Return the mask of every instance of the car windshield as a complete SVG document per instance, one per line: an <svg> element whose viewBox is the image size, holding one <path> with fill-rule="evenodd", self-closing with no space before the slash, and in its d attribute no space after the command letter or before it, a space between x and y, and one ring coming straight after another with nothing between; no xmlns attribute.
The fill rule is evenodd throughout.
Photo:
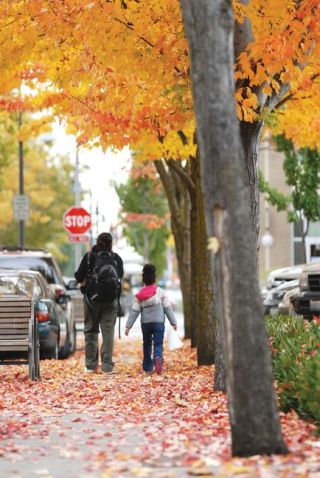
<svg viewBox="0 0 320 478"><path fill-rule="evenodd" d="M0 267L4 269L27 270L32 270L40 272L46 279L49 284L58 283L62 282L58 276L51 262L50 258L41 257L23 256L0 256Z"/></svg>
<svg viewBox="0 0 320 478"><path fill-rule="evenodd" d="M8 295L31 296L35 298L39 298L42 294L42 290L40 285L35 277L19 275L15 276L7 275L0 275L0 296Z"/></svg>

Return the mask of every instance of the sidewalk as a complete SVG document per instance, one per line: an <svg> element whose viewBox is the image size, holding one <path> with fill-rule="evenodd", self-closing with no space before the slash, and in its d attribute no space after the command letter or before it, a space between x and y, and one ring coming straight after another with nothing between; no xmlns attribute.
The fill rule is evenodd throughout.
<svg viewBox="0 0 320 478"><path fill-rule="evenodd" d="M314 435L314 427L302 421L293 413L283 417L283 430L292 453L284 457L253 457L249 459L231 459L229 428L225 396L212 391L212 367L196 367L195 353L186 345L184 350L166 354L166 367L162 376L146 376L141 370L141 342L135 338L117 340L115 357L119 374L107 377L101 374L83 375L83 352L79 351L66 361L41 361L42 382L38 383L27 381L27 367L15 366L1 367L0 402L0 476L6 478L99 478L138 477L175 478L195 476L218 477L305 477L316 478L320 476L320 442Z"/></svg>

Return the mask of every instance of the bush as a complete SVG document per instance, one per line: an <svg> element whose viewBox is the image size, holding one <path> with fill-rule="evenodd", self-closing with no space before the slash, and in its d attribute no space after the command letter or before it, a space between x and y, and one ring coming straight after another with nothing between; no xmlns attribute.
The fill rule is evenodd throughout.
<svg viewBox="0 0 320 478"><path fill-rule="evenodd" d="M302 319L290 317L276 316L277 317L267 317L266 322L272 350L274 375L277 382L277 389L280 401L280 406L283 411L294 409L303 417L312 417L320 428L320 329L319 325L316 321L308 322Z"/></svg>

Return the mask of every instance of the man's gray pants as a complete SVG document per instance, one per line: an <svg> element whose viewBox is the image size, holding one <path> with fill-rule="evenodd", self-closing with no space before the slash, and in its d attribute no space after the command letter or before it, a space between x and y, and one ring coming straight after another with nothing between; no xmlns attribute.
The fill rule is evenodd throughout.
<svg viewBox="0 0 320 478"><path fill-rule="evenodd" d="M108 372L112 371L114 367L114 363L112 360L114 341L114 336L115 326L118 310L118 301L110 302L97 302L89 306L84 299L84 307L85 315L84 324L85 346L85 360L86 368L93 370L98 367L98 353L99 349L98 344L99 326L102 334L101 361L101 368L103 372Z"/></svg>

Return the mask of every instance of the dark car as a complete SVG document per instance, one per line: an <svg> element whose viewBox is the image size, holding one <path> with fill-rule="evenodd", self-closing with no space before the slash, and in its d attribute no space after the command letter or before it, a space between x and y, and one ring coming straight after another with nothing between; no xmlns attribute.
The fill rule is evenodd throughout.
<svg viewBox="0 0 320 478"><path fill-rule="evenodd" d="M0 296L14 301L16 296L25 296L32 297L34 301L34 308L38 323L38 328L40 344L40 354L41 358L66 358L69 354L68 333L67 335L68 326L66 313L58 303L52 291L43 276L38 272L27 270L10 270L0 269Z"/></svg>
<svg viewBox="0 0 320 478"><path fill-rule="evenodd" d="M311 264L305 266L300 276L299 285L299 289L290 299L296 314L301 315L307 320L311 320L314 315L320 315L320 262Z"/></svg>
<svg viewBox="0 0 320 478"><path fill-rule="evenodd" d="M76 348L76 327L74 317L74 306L65 284L58 264L52 255L44 250L38 249L34 250L30 249L20 249L4 247L0 250L0 269L31 270L40 272L46 280L56 300L64 310L67 318L67 334L68 338L67 343L68 350L67 353L68 355L74 352Z"/></svg>

